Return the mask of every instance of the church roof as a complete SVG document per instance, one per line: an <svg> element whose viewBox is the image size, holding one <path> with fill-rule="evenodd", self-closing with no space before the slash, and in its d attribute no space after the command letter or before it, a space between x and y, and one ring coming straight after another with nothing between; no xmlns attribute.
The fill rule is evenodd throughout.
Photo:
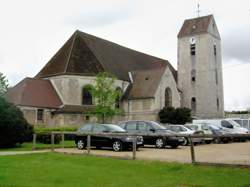
<svg viewBox="0 0 250 187"><path fill-rule="evenodd" d="M155 93L159 85L163 74L164 74L165 70L165 68L160 68L158 69L148 70L132 72L133 82L128 89L124 97L127 99L138 99L149 98L153 98L155 97Z"/></svg>
<svg viewBox="0 0 250 187"><path fill-rule="evenodd" d="M36 76L36 78L44 78L52 76L61 75L74 75L93 76L100 72L106 71L115 75L118 79L123 80L129 81L128 72L140 70L158 69L164 67L168 66L176 79L176 71L168 61L152 56L127 48L106 40L99 38L89 34L84 33L80 31L76 31L62 47L42 69Z"/></svg>
<svg viewBox="0 0 250 187"><path fill-rule="evenodd" d="M205 33L208 32L208 28L211 21L212 18L213 20L213 15L206 15L208 16L199 17L191 19L189 19L185 20L180 31L178 35L178 38L189 36L197 34Z"/></svg>
<svg viewBox="0 0 250 187"><path fill-rule="evenodd" d="M14 87L9 90L8 91L6 95L6 99L10 102L16 105L23 106L37 107L46 108L59 108L62 104L62 102L59 97L54 88L49 80L36 79L30 78L25 78Z"/></svg>

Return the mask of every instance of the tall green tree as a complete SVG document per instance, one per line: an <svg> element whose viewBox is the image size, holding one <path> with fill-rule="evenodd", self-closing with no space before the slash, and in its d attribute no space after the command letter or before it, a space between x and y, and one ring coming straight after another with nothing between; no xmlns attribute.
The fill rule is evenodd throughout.
<svg viewBox="0 0 250 187"><path fill-rule="evenodd" d="M8 81L6 77L0 72L0 97L3 97L6 92L7 92L8 86Z"/></svg>
<svg viewBox="0 0 250 187"><path fill-rule="evenodd" d="M121 95L120 91L116 89L115 85L116 77L108 73L104 72L103 73L99 73L96 77L95 82L93 86L90 90L94 99L94 104L95 106L91 113L93 113L104 123L106 122L107 118L113 117L114 115L121 114L121 110L117 108L116 109L116 104L117 98Z"/></svg>

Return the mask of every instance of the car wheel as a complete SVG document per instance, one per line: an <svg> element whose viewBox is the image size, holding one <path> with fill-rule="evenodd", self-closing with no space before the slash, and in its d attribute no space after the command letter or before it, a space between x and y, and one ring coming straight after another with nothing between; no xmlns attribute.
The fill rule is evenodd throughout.
<svg viewBox="0 0 250 187"><path fill-rule="evenodd" d="M156 149L157 148L163 148L164 146L164 140L161 138L157 138L155 142Z"/></svg>
<svg viewBox="0 0 250 187"><path fill-rule="evenodd" d="M189 143L188 138L185 137L183 143L182 144L183 146L187 146Z"/></svg>
<svg viewBox="0 0 250 187"><path fill-rule="evenodd" d="M81 150L85 148L86 147L86 143L82 140L78 140L77 143L77 148Z"/></svg>
<svg viewBox="0 0 250 187"><path fill-rule="evenodd" d="M122 145L121 141L114 141L112 147L115 152L117 152L122 150Z"/></svg>
<svg viewBox="0 0 250 187"><path fill-rule="evenodd" d="M205 140L206 145L207 144L209 144L213 141L209 140Z"/></svg>
<svg viewBox="0 0 250 187"><path fill-rule="evenodd" d="M219 138L215 138L214 141L214 143L218 144L221 143L221 139Z"/></svg>

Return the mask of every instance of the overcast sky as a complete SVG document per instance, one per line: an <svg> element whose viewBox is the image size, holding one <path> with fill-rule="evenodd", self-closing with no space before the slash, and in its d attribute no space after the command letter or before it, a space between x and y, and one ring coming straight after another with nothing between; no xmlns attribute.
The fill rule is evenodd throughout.
<svg viewBox="0 0 250 187"><path fill-rule="evenodd" d="M0 0L0 72L4 73L9 80L11 87L25 77L33 77L48 61L72 34L77 29L112 41L130 48L169 60L175 68L177 61L177 34L183 23L184 19L195 17L197 16L197 3L200 2L201 15L213 14L220 32L222 40L225 107L226 110L241 110L250 108L250 0L198 0L124 0L72 0L68 1L60 0L21 0L10 0L6 1Z"/></svg>

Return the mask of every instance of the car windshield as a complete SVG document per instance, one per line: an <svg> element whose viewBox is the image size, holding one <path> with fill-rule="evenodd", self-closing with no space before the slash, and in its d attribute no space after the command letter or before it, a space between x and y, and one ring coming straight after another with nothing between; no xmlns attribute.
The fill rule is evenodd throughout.
<svg viewBox="0 0 250 187"><path fill-rule="evenodd" d="M209 125L210 128L216 130L221 130L221 128L217 126L213 125Z"/></svg>
<svg viewBox="0 0 250 187"><path fill-rule="evenodd" d="M105 124L105 125L108 129L110 132L123 132L121 133L126 132L124 129L116 125L110 124Z"/></svg>
<svg viewBox="0 0 250 187"><path fill-rule="evenodd" d="M230 123L235 127L241 127L238 123L232 120L229 120Z"/></svg>
<svg viewBox="0 0 250 187"><path fill-rule="evenodd" d="M193 125L190 125L186 126L186 127L192 130L198 130L198 126Z"/></svg>
<svg viewBox="0 0 250 187"><path fill-rule="evenodd" d="M150 121L151 126L156 130L165 130L167 129L156 122L152 121Z"/></svg>

